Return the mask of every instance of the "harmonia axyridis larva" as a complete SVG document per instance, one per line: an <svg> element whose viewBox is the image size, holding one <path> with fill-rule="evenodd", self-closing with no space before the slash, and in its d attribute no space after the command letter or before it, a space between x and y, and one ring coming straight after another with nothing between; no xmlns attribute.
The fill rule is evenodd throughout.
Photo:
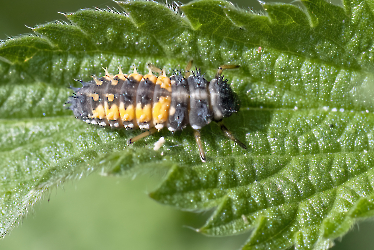
<svg viewBox="0 0 374 250"><path fill-rule="evenodd" d="M136 129L147 130L143 133L128 140L129 144L154 133L166 127L172 132L181 130L189 124L193 128L196 141L198 145L201 160L205 163L205 155L200 136L200 129L212 121L218 122L225 135L246 150L245 145L234 137L230 131L222 124L222 119L238 111L239 103L235 94L222 76L223 69L237 68L237 65L226 65L220 66L214 79L208 82L198 69L190 75L192 61L188 63L184 76L179 72L169 77L161 70L152 65L148 66L150 72L142 77L134 68L134 73L126 75L119 69L118 75L110 75L105 68L105 76L99 79L95 77L89 82L81 82L83 87L79 89L72 88L75 92L73 96L69 97L68 102L76 118L80 119L88 123L116 128ZM159 73L158 77L152 74L152 71Z"/></svg>

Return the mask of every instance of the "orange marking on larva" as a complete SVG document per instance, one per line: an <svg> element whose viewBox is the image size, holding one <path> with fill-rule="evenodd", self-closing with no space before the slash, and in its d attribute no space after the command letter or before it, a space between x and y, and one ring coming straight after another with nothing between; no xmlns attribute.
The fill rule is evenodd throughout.
<svg viewBox="0 0 374 250"><path fill-rule="evenodd" d="M162 123L166 122L167 118L168 118L171 99L169 96L165 97L161 96L163 97L160 97L158 102L154 104L152 112L153 117L153 121L156 125L158 123Z"/></svg>
<svg viewBox="0 0 374 250"><path fill-rule="evenodd" d="M98 101L99 99L99 95L95 93L88 95L93 98L94 101Z"/></svg>
<svg viewBox="0 0 374 250"><path fill-rule="evenodd" d="M105 110L106 114L106 118L109 120L117 120L120 116L118 106L114 104L109 109L107 103L105 103L106 105Z"/></svg>
<svg viewBox="0 0 374 250"><path fill-rule="evenodd" d="M132 77L133 78L138 82L140 82L143 77L143 76L137 73L133 73L129 75L128 78Z"/></svg>
<svg viewBox="0 0 374 250"><path fill-rule="evenodd" d="M144 79L148 79L149 80L153 83L155 84L157 80L157 77L151 74L148 74L144 76Z"/></svg>
<svg viewBox="0 0 374 250"><path fill-rule="evenodd" d="M151 121L152 117L152 115L151 104L148 104L141 108L141 104L139 102L136 107L136 114L137 122L140 123L147 122Z"/></svg>
<svg viewBox="0 0 374 250"><path fill-rule="evenodd" d="M114 100L114 94L106 94L106 96L109 102L113 102Z"/></svg>
<svg viewBox="0 0 374 250"><path fill-rule="evenodd" d="M168 95L167 97L162 96L159 98L159 102L163 104L169 99Z"/></svg>
<svg viewBox="0 0 374 250"><path fill-rule="evenodd" d="M130 105L126 108L125 108L123 103L120 103L119 112L120 112L120 116L122 121L132 121L135 117L135 110L133 105Z"/></svg>
<svg viewBox="0 0 374 250"><path fill-rule="evenodd" d="M156 84L160 85L161 87L162 88L168 90L170 92L172 91L171 86L171 81L169 77L162 75L158 77L157 80Z"/></svg>
<svg viewBox="0 0 374 250"><path fill-rule="evenodd" d="M92 110L92 118L96 118L101 119L105 118L105 112L104 108L101 104L94 110Z"/></svg>
<svg viewBox="0 0 374 250"><path fill-rule="evenodd" d="M116 80L111 80L111 85L115 85L114 86L118 84L118 81Z"/></svg>

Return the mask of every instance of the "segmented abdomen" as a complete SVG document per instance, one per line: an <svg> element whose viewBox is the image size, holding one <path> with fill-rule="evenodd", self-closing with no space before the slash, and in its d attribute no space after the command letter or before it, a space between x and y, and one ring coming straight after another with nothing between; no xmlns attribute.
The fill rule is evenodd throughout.
<svg viewBox="0 0 374 250"><path fill-rule="evenodd" d="M166 126L171 131L181 130L189 124L195 129L199 129L208 124L213 120L218 121L236 111L238 107L233 93L227 83L220 77L213 79L210 86L208 81L197 71L187 79L179 73L168 78L164 73L158 77L150 73L144 76L135 72L129 75L125 75L121 72L113 77L106 70L106 76L99 79L95 78L89 82L82 82L83 86L68 100L76 117L89 123L119 128L123 127L129 129L137 128L146 129L154 127L159 130ZM220 89L229 90L228 100L222 100Z"/></svg>

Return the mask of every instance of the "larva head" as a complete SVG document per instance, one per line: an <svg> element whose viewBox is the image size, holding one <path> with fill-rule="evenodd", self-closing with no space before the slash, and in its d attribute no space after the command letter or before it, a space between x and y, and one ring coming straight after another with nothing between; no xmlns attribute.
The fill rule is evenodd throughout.
<svg viewBox="0 0 374 250"><path fill-rule="evenodd" d="M89 82L85 82L81 81L81 82L83 86L82 88L71 88L75 91L74 95L69 97L67 103L71 106L67 107L73 111L75 117L79 119L84 120L88 119L89 115L89 110L91 109L90 98L88 94L92 92L92 90L95 85L94 81Z"/></svg>
<svg viewBox="0 0 374 250"><path fill-rule="evenodd" d="M222 76L217 78L213 79L210 83L209 87L211 100L211 104L213 108L214 118L215 121L219 121L226 117L230 117L232 113L238 112L240 107L240 103L236 93L232 90L230 86L227 82L227 80L224 80Z"/></svg>

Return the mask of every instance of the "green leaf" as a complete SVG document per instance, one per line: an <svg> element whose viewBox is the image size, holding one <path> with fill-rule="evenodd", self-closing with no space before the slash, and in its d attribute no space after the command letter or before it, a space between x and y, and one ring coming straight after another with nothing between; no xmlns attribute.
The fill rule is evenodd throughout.
<svg viewBox="0 0 374 250"><path fill-rule="evenodd" d="M267 15L260 15L240 9L225 1L206 0L192 2L178 8L147 1L118 2L119 11L87 9L64 15L70 23L54 22L33 28L34 34L1 42L0 47L0 165L1 205L2 211L0 232L3 237L42 196L44 192L70 178L79 178L94 171L100 171L104 175L135 175L144 171L168 171L167 176L158 189L149 195L157 201L184 210L201 211L216 208L209 220L197 231L208 235L221 236L237 234L253 230L243 249L325 249L332 245L332 240L345 234L356 220L373 216L374 115L373 46L374 21L372 1L345 0L344 6L336 6L322 0L302 1L300 6L285 4L262 4ZM130 73L134 64L142 74L148 72L146 66L149 61L171 73L176 69L183 69L190 58L211 80L220 64L236 64L242 66L235 70L227 70L223 73L242 102L240 112L225 120L225 124L238 138L250 147L244 150L225 138L217 125L212 124L203 128L202 138L207 157L207 163L200 162L193 134L190 128L171 136L166 130L127 147L126 141L140 132L104 129L88 125L75 119L63 104L72 93L67 87L80 85L73 79L89 80L92 75L103 75L102 67L108 67L110 72L116 73L118 67ZM158 151L153 151L153 144L162 136L166 136L166 144Z"/></svg>

